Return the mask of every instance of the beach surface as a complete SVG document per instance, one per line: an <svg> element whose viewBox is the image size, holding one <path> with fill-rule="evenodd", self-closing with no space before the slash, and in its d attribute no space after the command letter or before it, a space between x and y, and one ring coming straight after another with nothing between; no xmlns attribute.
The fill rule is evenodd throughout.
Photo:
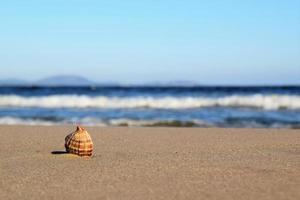
<svg viewBox="0 0 300 200"><path fill-rule="evenodd" d="M92 138L95 146L93 158L82 158L64 153L64 137L76 128L71 126L0 126L0 199L271 199L300 199L300 130L272 129L238 129L204 128L122 128L86 127Z"/></svg>

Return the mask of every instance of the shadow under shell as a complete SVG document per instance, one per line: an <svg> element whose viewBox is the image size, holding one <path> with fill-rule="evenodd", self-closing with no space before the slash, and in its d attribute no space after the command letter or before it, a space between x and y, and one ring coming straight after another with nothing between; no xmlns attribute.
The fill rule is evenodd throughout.
<svg viewBox="0 0 300 200"><path fill-rule="evenodd" d="M66 154L70 154L66 151L52 151L51 154L57 155Z"/></svg>

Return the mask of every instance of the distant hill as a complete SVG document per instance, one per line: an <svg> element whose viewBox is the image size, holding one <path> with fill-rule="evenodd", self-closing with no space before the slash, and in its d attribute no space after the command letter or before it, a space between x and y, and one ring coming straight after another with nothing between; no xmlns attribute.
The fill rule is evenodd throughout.
<svg viewBox="0 0 300 200"><path fill-rule="evenodd" d="M150 86L167 87L188 87L201 85L195 82L189 81L170 81L168 82L150 82L142 84L141 85L146 86Z"/></svg>
<svg viewBox="0 0 300 200"><path fill-rule="evenodd" d="M80 76L66 75L58 75L60 76L55 76L49 77L35 81L26 81L18 79L6 79L0 80L0 86L89 86L96 85L96 83L89 80L85 78Z"/></svg>
<svg viewBox="0 0 300 200"><path fill-rule="evenodd" d="M0 80L0 86L48 86L52 87L59 86L192 86L197 85L196 83L187 81L183 81L163 82L152 82L141 84L120 84L116 82L94 82L84 77L75 75L56 75L58 76L53 76L44 78L36 81L28 81L17 79L6 79Z"/></svg>
<svg viewBox="0 0 300 200"><path fill-rule="evenodd" d="M84 77L76 75L56 75L58 76L53 76L44 78L36 81L26 81L18 79L8 79L0 80L0 86L48 86L52 87L65 86L115 86L148 86L166 86L177 87L194 86L199 85L194 82L188 81L182 81L160 82L152 82L141 84L120 84L116 82L94 82Z"/></svg>
<svg viewBox="0 0 300 200"><path fill-rule="evenodd" d="M0 86L18 86L27 85L28 83L28 82L23 80L17 79L2 79L4 80L0 80Z"/></svg>
<svg viewBox="0 0 300 200"><path fill-rule="evenodd" d="M95 83L85 78L80 76L70 75L60 75L58 76L54 76L42 79L35 82L34 81L34 85L43 86L88 86L95 85Z"/></svg>

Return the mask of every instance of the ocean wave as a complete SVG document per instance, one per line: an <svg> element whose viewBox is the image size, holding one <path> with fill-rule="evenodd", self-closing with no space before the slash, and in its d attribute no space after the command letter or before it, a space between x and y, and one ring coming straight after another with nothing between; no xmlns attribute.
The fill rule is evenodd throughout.
<svg viewBox="0 0 300 200"><path fill-rule="evenodd" d="M146 126L153 127L206 127L211 126L210 124L199 120L184 121L174 120L161 120L157 119L149 120L137 120L124 118L118 119L103 120L101 119L91 117L87 117L80 119L73 119L58 121L54 121L41 119L25 118L13 117L9 116L0 117L0 124L5 125L39 125L43 126L60 125L78 125L78 124L86 126L118 126L141 127L148 127Z"/></svg>
<svg viewBox="0 0 300 200"><path fill-rule="evenodd" d="M300 109L300 96L294 95L265 95L257 94L255 95L235 95L215 98L205 97L176 97L172 96L168 97L147 97L143 96L133 97L118 97L96 96L95 97L82 95L61 95L41 96L29 97L13 95L0 95L0 107L31 107L54 108L142 108L165 109L186 109L206 107L251 107L271 110L286 109Z"/></svg>
<svg viewBox="0 0 300 200"><path fill-rule="evenodd" d="M133 127L225 127L264 128L289 128L300 129L300 123L291 123L284 121L277 120L266 123L265 121L258 118L250 118L246 119L242 118L229 119L222 122L216 123L210 123L205 121L197 120L199 119L185 121L177 120L156 119L148 120L131 119L127 118L113 119L105 120L97 118L89 117L78 119L67 119L59 121L54 121L42 119L32 118L23 118L7 116L2 116L4 117L0 117L0 125L37 125L41 126L62 125L74 125L72 126L81 125L86 126L115 127L120 127L124 126Z"/></svg>
<svg viewBox="0 0 300 200"><path fill-rule="evenodd" d="M210 123L199 120L179 121L181 120L161 120L157 119L149 120L138 120L128 119L124 118L126 119L115 119L109 120L109 121L108 125L111 126L141 126L148 127L146 126L153 127L208 127L212 125Z"/></svg>
<svg viewBox="0 0 300 200"><path fill-rule="evenodd" d="M25 119L16 117L12 117L6 116L4 117L0 117L0 124L3 125L40 125L47 126L56 125L60 125L60 123L55 122L51 121L36 119Z"/></svg>

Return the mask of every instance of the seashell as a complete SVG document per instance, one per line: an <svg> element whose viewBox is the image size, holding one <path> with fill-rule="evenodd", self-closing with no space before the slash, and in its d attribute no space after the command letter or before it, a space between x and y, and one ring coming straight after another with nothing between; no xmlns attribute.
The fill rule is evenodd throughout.
<svg viewBox="0 0 300 200"><path fill-rule="evenodd" d="M87 131L83 128L78 126L77 127L76 131L66 136L65 141L65 147L67 152L81 156L90 156L92 155L93 147L93 143L91 138Z"/></svg>

